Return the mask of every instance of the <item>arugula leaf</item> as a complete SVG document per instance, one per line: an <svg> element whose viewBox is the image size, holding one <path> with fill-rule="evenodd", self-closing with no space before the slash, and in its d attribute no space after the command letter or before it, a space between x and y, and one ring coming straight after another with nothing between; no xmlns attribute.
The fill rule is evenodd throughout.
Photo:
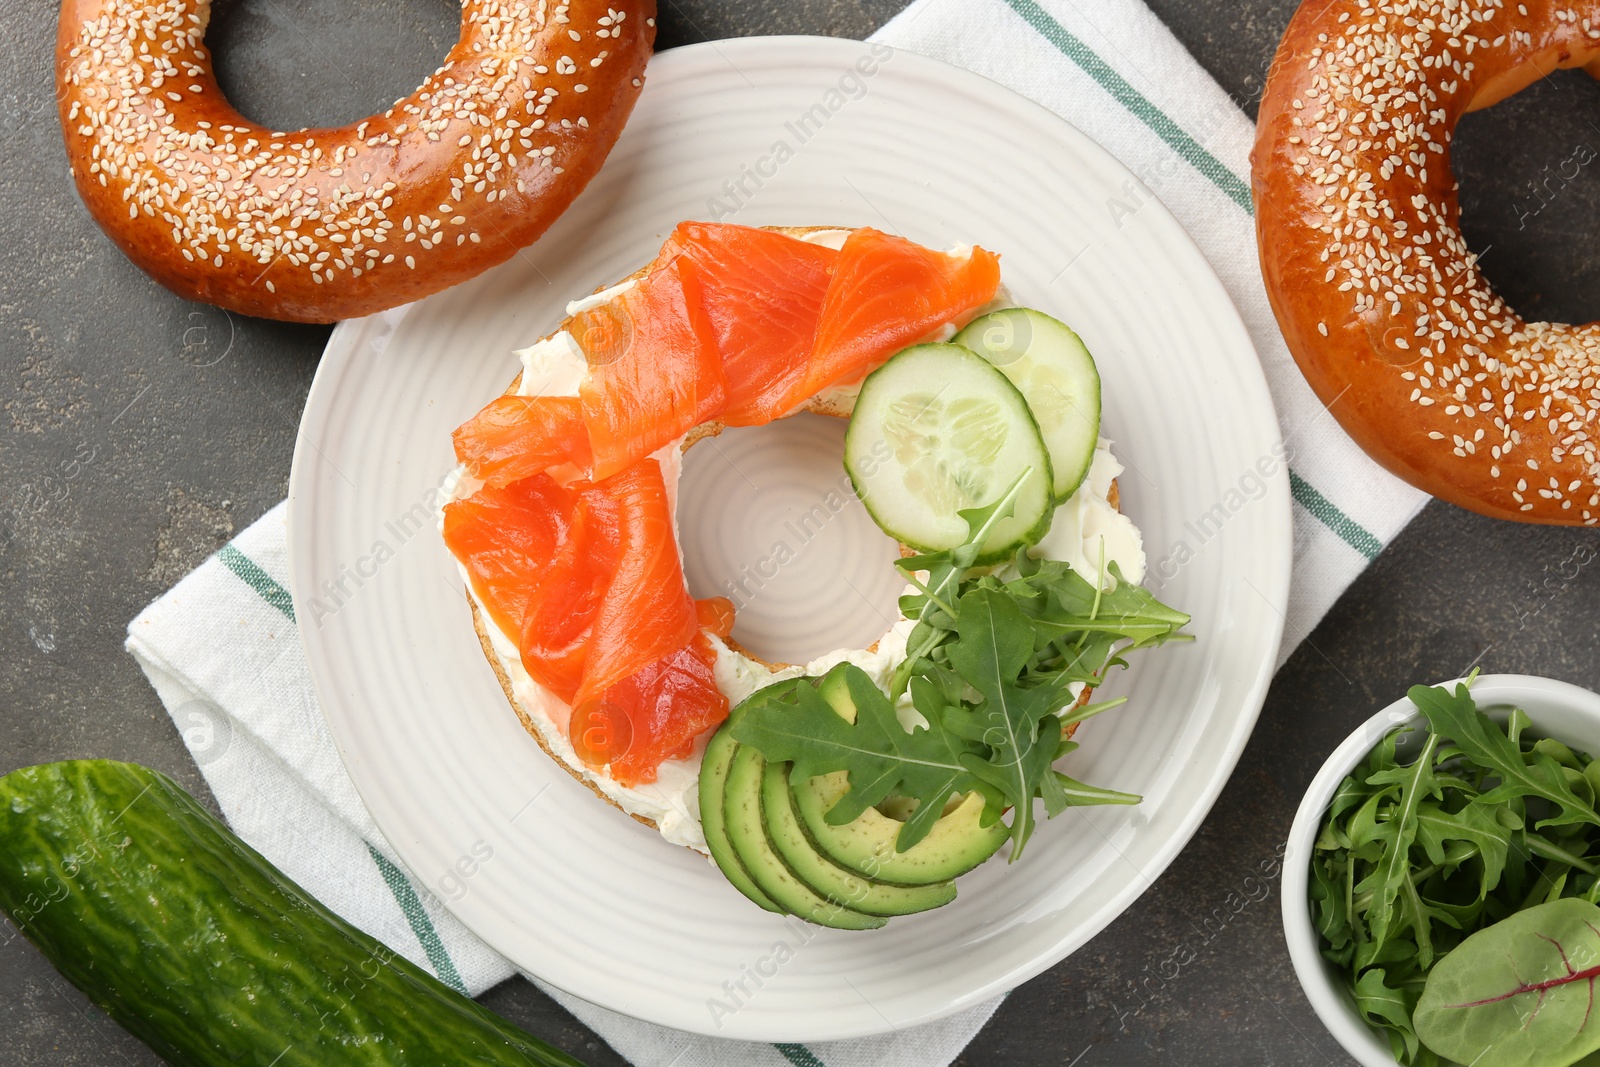
<svg viewBox="0 0 1600 1067"><path fill-rule="evenodd" d="M968 524L968 538L963 544L947 551L917 555L896 560L895 564L920 591L920 596L902 597L901 606L907 617L919 622L908 638L906 659L896 671L891 681L890 696L896 698L905 692L917 664L942 640L941 631L946 630L961 581L974 563L994 526L1012 515L1024 483L1032 472L1030 467L995 501L983 507L957 511ZM919 571L928 573L925 580L918 577Z"/></svg>
<svg viewBox="0 0 1600 1067"><path fill-rule="evenodd" d="M1392 804L1393 789L1387 789L1373 793L1357 810L1347 826L1346 833L1352 854L1358 859L1373 863L1378 862L1394 838L1394 828L1387 820L1388 805ZM1380 811L1386 815L1382 821L1378 818Z"/></svg>
<svg viewBox="0 0 1600 1067"><path fill-rule="evenodd" d="M1432 921L1435 917L1434 911L1423 899L1417 885L1417 879L1409 868L1402 872L1399 896L1399 912L1411 932L1410 945L1414 947L1418 965L1424 969L1431 967L1437 955L1433 937ZM1448 920L1449 916L1441 915L1439 917Z"/></svg>
<svg viewBox="0 0 1600 1067"><path fill-rule="evenodd" d="M1365 802L1372 793L1365 780L1359 781L1352 775L1345 778L1331 799L1325 822L1316 844L1317 849L1331 850L1340 847L1351 848L1351 838L1342 828L1340 821L1345 812Z"/></svg>
<svg viewBox="0 0 1600 1067"><path fill-rule="evenodd" d="M1058 715L1063 730L1102 713L1127 704L1127 697L1118 697L1109 700L1087 703L1070 707ZM1066 752L1058 752L1058 758Z"/></svg>
<svg viewBox="0 0 1600 1067"><path fill-rule="evenodd" d="M1401 992L1386 985L1382 970L1367 970L1356 979L1353 992L1358 1010L1368 1022L1387 1025L1392 1051L1401 1062L1414 1063L1419 1050L1419 1040L1412 1026L1410 1006Z"/></svg>
<svg viewBox="0 0 1600 1067"><path fill-rule="evenodd" d="M918 801L916 810L897 835L896 849L903 852L925 837L953 794L970 791L977 784L963 760L977 750L949 731L938 729L904 730L891 703L865 672L851 663L841 663L826 674L819 685L844 684L856 711L854 723L844 718L809 679L798 678L763 688L740 705L731 716L734 739L758 749L767 760L794 762L791 775L798 780L842 770L849 772L849 789L825 815L831 825L847 824L892 794Z"/></svg>
<svg viewBox="0 0 1600 1067"><path fill-rule="evenodd" d="M1145 588L1127 581L1114 561L1108 565L1106 573L1115 580L1110 588L1091 582L1064 563L1051 560L1032 560L1029 571L1005 587L1033 609L1029 611L1041 633L1061 635L1101 632L1130 640L1133 649L1175 638L1177 629L1189 622L1189 616L1161 603Z"/></svg>
<svg viewBox="0 0 1600 1067"><path fill-rule="evenodd" d="M1576 755L1567 745L1553 738L1543 738L1536 741L1532 747L1533 752L1548 754L1563 766L1579 772L1583 771L1583 766Z"/></svg>
<svg viewBox="0 0 1600 1067"><path fill-rule="evenodd" d="M1524 831L1523 839L1529 851L1534 854L1589 874L1597 873L1595 866L1574 853L1534 832Z"/></svg>
<svg viewBox="0 0 1600 1067"><path fill-rule="evenodd" d="M1431 864L1442 865L1447 861L1446 846L1454 842L1465 842L1481 863L1478 894L1480 902L1499 885L1511 844L1511 830L1496 819L1482 805L1468 804L1460 812L1450 813L1437 803L1426 801L1417 807L1417 839ZM1451 866L1459 866L1468 856L1458 855L1451 859Z"/></svg>
<svg viewBox="0 0 1600 1067"><path fill-rule="evenodd" d="M1080 782L1059 771L1054 771L1051 776L1059 785L1066 802L1061 808L1049 812L1052 816L1069 806L1091 806L1112 804L1119 805L1131 805L1139 803L1142 799L1141 795L1098 787Z"/></svg>
<svg viewBox="0 0 1600 1067"><path fill-rule="evenodd" d="M1419 708L1434 732L1449 737L1464 754L1500 780L1501 784L1477 798L1477 803L1492 805L1513 797L1537 796L1557 806L1561 811L1537 824L1540 828L1572 823L1600 826L1600 814L1574 794L1558 764L1550 755L1537 751L1527 754L1487 717L1477 710L1465 684L1458 684L1454 695L1439 687L1413 686L1407 695Z"/></svg>
<svg viewBox="0 0 1600 1067"><path fill-rule="evenodd" d="M1464 931L1475 929L1481 924L1481 920L1486 911L1486 901L1472 901L1462 904L1439 900L1429 896L1424 897L1434 917L1442 921L1454 931ZM1440 939L1454 942L1455 937Z"/></svg>
<svg viewBox="0 0 1600 1067"><path fill-rule="evenodd" d="M1011 830L1013 862L1019 856L1034 827L1032 799L1052 767L1061 735L1061 723L1053 714L1069 696L1065 683L1023 689L1017 681L1033 652L1034 643L1030 624L1014 601L996 589L978 588L961 596L957 621L958 640L948 646L949 661L962 678L982 695L982 701L968 712L952 709L944 721L960 735L988 746L990 755L968 754L961 759L964 767L1015 802ZM1065 801L1053 795L1046 798L1066 807Z"/></svg>
<svg viewBox="0 0 1600 1067"><path fill-rule="evenodd" d="M1583 777L1589 782L1592 794L1600 795L1600 762L1590 762L1582 770Z"/></svg>
<svg viewBox="0 0 1600 1067"><path fill-rule="evenodd" d="M1349 912L1343 890L1342 862L1332 857L1314 854L1310 867L1310 882L1309 895L1316 906L1315 925L1324 942L1323 955L1336 963L1348 965L1353 945L1353 936Z"/></svg>
<svg viewBox="0 0 1600 1067"><path fill-rule="evenodd" d="M1409 851L1417 833L1416 809L1427 795L1437 795L1437 788L1433 781L1433 756L1439 741L1437 735L1429 735L1421 754L1410 766L1383 770L1368 777L1369 784L1380 785L1394 784L1399 787L1399 801L1384 824L1385 854L1369 878L1356 888L1368 888L1375 894L1368 911L1372 939L1380 948L1390 935L1397 900L1403 888L1414 895L1414 886L1409 883ZM1431 956L1431 945L1427 939L1426 916L1425 912L1412 914L1420 949Z"/></svg>

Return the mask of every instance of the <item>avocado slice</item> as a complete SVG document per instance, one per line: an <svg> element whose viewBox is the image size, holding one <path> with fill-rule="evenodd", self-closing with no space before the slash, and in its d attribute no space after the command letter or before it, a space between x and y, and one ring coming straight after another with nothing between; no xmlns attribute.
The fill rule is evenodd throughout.
<svg viewBox="0 0 1600 1067"><path fill-rule="evenodd" d="M810 922L839 929L858 930L879 928L887 922L885 918L865 914L827 899L802 882L773 849L767 838L761 808L761 786L766 762L759 751L747 745L739 745L727 772L722 804L727 840L731 843L741 865L762 892L782 909Z"/></svg>
<svg viewBox="0 0 1600 1067"><path fill-rule="evenodd" d="M856 723L857 711L854 696L850 693L849 682L851 675L846 664L841 663L830 670L819 679L816 684L817 691L839 716L852 724Z"/></svg>
<svg viewBox="0 0 1600 1067"><path fill-rule="evenodd" d="M789 781L789 763L767 762L762 781L762 813L769 841L773 849L799 879L820 895L852 909L872 915L894 916L926 911L945 905L956 897L956 887L952 881L913 887L884 885L865 878L836 864L820 854L807 837L795 814Z"/></svg>
<svg viewBox="0 0 1600 1067"><path fill-rule="evenodd" d="M907 887L940 884L974 868L995 853L1008 838L1008 828L997 820L986 828L979 824L986 804L980 794L970 793L940 818L921 842L905 852L895 852L895 842L902 823L871 807L849 824L834 827L826 822L825 814L848 789L848 772L837 772L804 781L790 780L795 812L815 849L835 863L870 880ZM851 674L840 664L817 682L817 691L843 719L854 724L858 712L850 689Z"/></svg>
<svg viewBox="0 0 1600 1067"><path fill-rule="evenodd" d="M904 853L895 851L895 843L902 824L871 807L851 823L836 827L827 823L825 814L849 788L847 772L837 772L790 784L796 812L810 840L822 854L838 864L874 881L905 886L924 886L945 882L974 868L995 853L1008 838L1008 827L998 820L986 828L979 823L986 803L979 793L970 793L935 823L925 838Z"/></svg>
<svg viewBox="0 0 1600 1067"><path fill-rule="evenodd" d="M703 831L712 858L727 879L743 894L765 910L779 913L783 910L759 889L743 866L726 834L723 806L724 788L730 766L740 746L726 724L715 733L704 751L699 780L699 805Z"/></svg>

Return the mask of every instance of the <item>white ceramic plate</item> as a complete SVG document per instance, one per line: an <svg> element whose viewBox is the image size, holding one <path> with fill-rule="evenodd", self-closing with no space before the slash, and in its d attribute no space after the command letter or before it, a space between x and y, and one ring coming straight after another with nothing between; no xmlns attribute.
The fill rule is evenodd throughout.
<svg viewBox="0 0 1600 1067"><path fill-rule="evenodd" d="M1280 432L1252 345L1221 284L1175 221L1154 202L1119 227L1104 208L1132 175L1056 115L980 77L913 54L825 38L723 40L657 55L637 111L600 175L546 237L499 269L401 312L343 324L333 335L308 400L291 478L292 591L320 702L349 770L373 816L411 870L432 887L480 840L495 852L447 905L467 926L521 967L595 1004L684 1030L766 1041L814 1041L884 1032L953 1013L1021 983L1084 944L1151 884L1199 825L1243 748L1269 683L1288 589L1291 540L1287 477L1270 462ZM1130 696L1130 706L1084 727L1072 774L1146 797L1136 808L1073 810L1041 827L1018 866L995 860L963 879L956 903L864 935L806 928L750 907L708 863L605 806L541 753L509 710L471 631L460 580L431 523L432 489L452 464L449 432L508 383L518 367L510 352L551 330L567 301L644 264L677 220L712 216L721 206L737 223L876 225L932 246L976 242L1001 253L1005 280L1017 299L1071 322L1097 356L1104 382L1104 428L1124 458L1123 505L1143 529L1153 568L1166 561L1159 596L1193 614L1197 643L1142 655L1107 688ZM766 515L759 482L707 476L691 451L684 507L691 538L705 515ZM750 494L742 508L696 499L697 485ZM712 1009L741 978L752 993L732 1014ZM757 452L728 438L717 445L739 467ZM824 583L841 553L813 552ZM824 449L813 434L795 430L801 449ZM849 545L854 518L829 533ZM692 576L704 551L687 545ZM881 607L884 591L859 593Z"/></svg>

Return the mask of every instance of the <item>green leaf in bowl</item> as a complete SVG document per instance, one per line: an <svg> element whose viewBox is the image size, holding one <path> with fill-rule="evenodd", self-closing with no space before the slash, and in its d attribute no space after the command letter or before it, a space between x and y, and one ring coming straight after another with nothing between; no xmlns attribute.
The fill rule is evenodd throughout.
<svg viewBox="0 0 1600 1067"><path fill-rule="evenodd" d="M1600 1011L1596 1010L1595 983L1600 977L1600 905L1569 897L1529 908L1472 934L1432 969L1412 1018L1417 1035L1434 1053L1472 1067L1567 1067L1600 1049Z"/></svg>

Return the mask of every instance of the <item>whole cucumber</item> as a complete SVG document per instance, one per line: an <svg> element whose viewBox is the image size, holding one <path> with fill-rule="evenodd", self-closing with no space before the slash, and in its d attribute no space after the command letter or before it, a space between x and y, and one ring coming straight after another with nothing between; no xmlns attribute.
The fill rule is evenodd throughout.
<svg viewBox="0 0 1600 1067"><path fill-rule="evenodd" d="M0 908L64 975L98 1006L176 1067L301 1067L431 1067L466 1064L502 1067L583 1067L581 1062L534 1038L441 983L323 907L238 838L164 774L137 765L103 760L76 760L20 769L0 778Z"/></svg>

